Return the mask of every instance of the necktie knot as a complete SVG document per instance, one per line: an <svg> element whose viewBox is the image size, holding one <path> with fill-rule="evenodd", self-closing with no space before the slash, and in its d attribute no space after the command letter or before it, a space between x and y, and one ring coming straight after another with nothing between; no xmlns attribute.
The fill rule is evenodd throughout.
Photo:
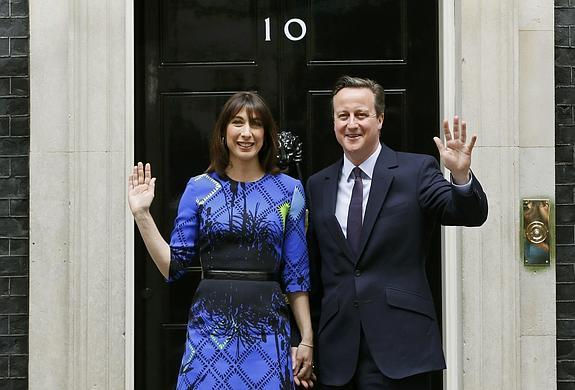
<svg viewBox="0 0 575 390"><path fill-rule="evenodd" d="M354 175L354 179L357 180L357 179L361 179L361 175L362 171L361 168L360 168L356 166L352 171Z"/></svg>

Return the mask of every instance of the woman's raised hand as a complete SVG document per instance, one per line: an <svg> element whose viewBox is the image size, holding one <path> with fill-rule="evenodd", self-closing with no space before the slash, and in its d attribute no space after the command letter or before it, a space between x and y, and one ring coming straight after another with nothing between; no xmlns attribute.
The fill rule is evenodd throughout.
<svg viewBox="0 0 575 390"><path fill-rule="evenodd" d="M131 211L134 216L138 214L148 212L154 197L155 184L156 178L152 178L151 167L150 163L143 164L142 162L138 162L137 166L134 166L132 173L129 177L128 190L129 188L128 196L128 200Z"/></svg>

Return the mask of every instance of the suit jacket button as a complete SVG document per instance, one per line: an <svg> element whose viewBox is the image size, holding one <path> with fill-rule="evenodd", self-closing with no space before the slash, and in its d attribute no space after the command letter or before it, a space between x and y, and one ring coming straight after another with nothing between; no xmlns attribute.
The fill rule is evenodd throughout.
<svg viewBox="0 0 575 390"><path fill-rule="evenodd" d="M353 303L353 307L356 308L360 307L359 306L359 302L355 301Z"/></svg>
<svg viewBox="0 0 575 390"><path fill-rule="evenodd" d="M361 271L358 269L356 269L354 274L355 274L356 277L359 277L361 275Z"/></svg>

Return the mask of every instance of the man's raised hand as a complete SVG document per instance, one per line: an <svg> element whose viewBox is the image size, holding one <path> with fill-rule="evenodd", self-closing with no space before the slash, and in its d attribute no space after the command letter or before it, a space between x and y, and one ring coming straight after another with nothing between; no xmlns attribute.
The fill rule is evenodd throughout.
<svg viewBox="0 0 575 390"><path fill-rule="evenodd" d="M455 184L465 184L469 181L472 151L477 139L475 134L472 136L470 142L466 144L467 136L466 121L460 121L457 115L453 120L453 134L451 133L448 120L443 120L443 127L445 139L445 144L437 137L433 137L439 152L441 160L446 168L450 170Z"/></svg>

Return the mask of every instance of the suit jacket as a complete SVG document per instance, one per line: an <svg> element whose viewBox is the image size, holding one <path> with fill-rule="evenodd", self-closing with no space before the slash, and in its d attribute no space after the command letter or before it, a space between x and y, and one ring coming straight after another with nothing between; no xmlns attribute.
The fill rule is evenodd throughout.
<svg viewBox="0 0 575 390"><path fill-rule="evenodd" d="M451 183L444 179L436 160L431 156L397 152L384 145L375 166L363 224L359 253L355 254L349 248L335 215L338 182L343 163L343 159L310 177L307 184L310 219L308 230L312 276L312 313L319 313L319 320L315 323L318 367L320 382L329 385L342 385L351 380L357 364L360 334L362 328L377 366L388 377L401 378L419 373L443 369L445 365L436 313L426 275L425 265L432 232L437 223L448 225L479 226L487 219L487 200L478 180L473 176L470 194L464 194L454 189Z"/></svg>

